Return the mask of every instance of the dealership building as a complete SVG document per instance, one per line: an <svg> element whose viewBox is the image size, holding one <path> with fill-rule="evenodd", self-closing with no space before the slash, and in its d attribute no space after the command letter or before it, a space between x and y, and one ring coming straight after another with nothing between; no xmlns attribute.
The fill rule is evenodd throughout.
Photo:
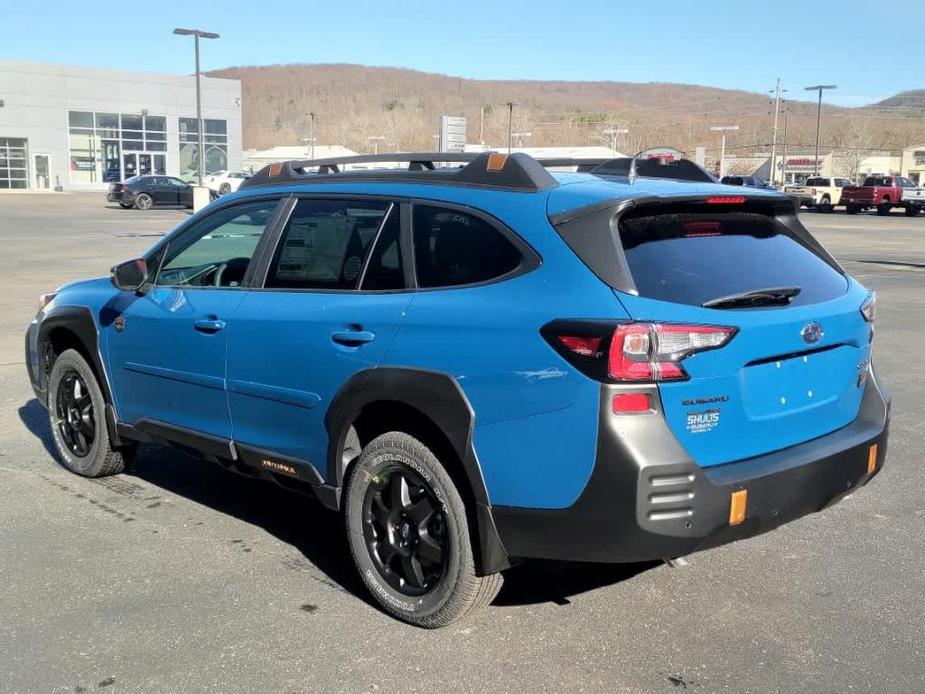
<svg viewBox="0 0 925 694"><path fill-rule="evenodd" d="M0 190L31 189L99 190L135 175L166 175L194 180L199 162L195 77L109 70L30 62L0 60ZM239 80L201 78L205 171L240 169L242 148L241 87Z"/></svg>

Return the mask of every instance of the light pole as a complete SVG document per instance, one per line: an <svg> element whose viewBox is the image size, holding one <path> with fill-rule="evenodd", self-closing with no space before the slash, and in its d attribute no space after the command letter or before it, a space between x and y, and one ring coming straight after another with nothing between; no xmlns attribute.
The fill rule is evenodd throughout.
<svg viewBox="0 0 925 694"><path fill-rule="evenodd" d="M374 154L378 155L379 151L379 142L385 141L385 137L380 135L374 136L367 136L367 140L374 143L375 150Z"/></svg>
<svg viewBox="0 0 925 694"><path fill-rule="evenodd" d="M310 158L308 159L313 159L312 153L313 151L313 142L314 142L313 138L301 138L301 141L305 143L306 149L306 155Z"/></svg>
<svg viewBox="0 0 925 694"><path fill-rule="evenodd" d="M201 87L200 64L200 50L199 46L200 38L211 39L220 39L220 34L194 29L174 28L173 33L177 35L194 35L195 53L195 74L198 141L198 186L203 187L204 165L204 145L203 124L201 108Z"/></svg>
<svg viewBox="0 0 925 694"><path fill-rule="evenodd" d="M722 132L721 141L721 150L719 166L719 176L721 180L725 174L724 163L726 136L726 131L737 131L740 127L736 125L732 126L713 126L709 128L712 131Z"/></svg>
<svg viewBox="0 0 925 694"><path fill-rule="evenodd" d="M624 135L629 133L629 130L625 128L610 128L602 130L602 134L609 137L610 147L615 157L618 152L617 147L617 143L619 136Z"/></svg>
<svg viewBox="0 0 925 694"><path fill-rule="evenodd" d="M823 91L829 89L837 89L836 85L820 85L804 87L808 91L818 91L817 115L815 147L814 166L814 176L818 176L819 158L819 143L820 135L821 113L821 104Z"/></svg>
<svg viewBox="0 0 925 694"><path fill-rule="evenodd" d="M512 153L511 152L512 140L512 127L513 109L516 104L515 102L510 101L505 103L507 104L509 111L508 134L508 154Z"/></svg>

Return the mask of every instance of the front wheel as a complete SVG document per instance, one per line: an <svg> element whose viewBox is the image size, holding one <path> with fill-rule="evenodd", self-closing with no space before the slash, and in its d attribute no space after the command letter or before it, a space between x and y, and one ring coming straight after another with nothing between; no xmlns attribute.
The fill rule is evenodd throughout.
<svg viewBox="0 0 925 694"><path fill-rule="evenodd" d="M819 205L818 206L818 210L823 213L831 213L833 210L833 205L828 197L823 197Z"/></svg>
<svg viewBox="0 0 925 694"><path fill-rule="evenodd" d="M139 210L144 211L150 210L153 204L153 200L151 196L146 193L141 193L136 195L134 203L135 207Z"/></svg>
<svg viewBox="0 0 925 694"><path fill-rule="evenodd" d="M491 603L503 583L501 574L478 577L470 538L466 508L452 478L430 449L418 440L403 432L389 432L378 437L367 445L351 471L346 501L346 523L351 552L362 579L376 602L388 613L407 623L426 628L447 626L474 610Z"/></svg>
<svg viewBox="0 0 925 694"><path fill-rule="evenodd" d="M886 216L890 214L891 208L891 203L888 201L883 201L877 206L876 211L878 215L882 216Z"/></svg>
<svg viewBox="0 0 925 694"><path fill-rule="evenodd" d="M116 451L110 444L108 425L105 414L105 401L93 371L80 353L75 350L65 350L55 361L48 378L48 412L53 439L63 465L72 472L85 477L99 477L119 473L124 469L125 459L134 449L130 447Z"/></svg>

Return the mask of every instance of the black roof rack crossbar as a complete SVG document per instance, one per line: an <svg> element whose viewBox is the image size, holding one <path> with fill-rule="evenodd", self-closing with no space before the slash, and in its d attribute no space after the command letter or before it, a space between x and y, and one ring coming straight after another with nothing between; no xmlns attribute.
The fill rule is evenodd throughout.
<svg viewBox="0 0 925 694"><path fill-rule="evenodd" d="M495 152L465 153L426 152L422 153L396 153L351 156L310 160L294 160L270 164L242 183L241 187L358 180L376 180L380 181L453 184L488 187L530 192L536 192L558 186L557 181L541 164L528 155L521 153L507 155ZM408 164L407 168L395 169L386 168L352 169L343 170L345 166L378 163L404 163ZM436 163L461 163L465 166L437 168Z"/></svg>
<svg viewBox="0 0 925 694"><path fill-rule="evenodd" d="M649 158L635 157L624 157L612 159L604 162L591 170L593 174L601 176L613 176L633 178L637 177L666 179L697 182L716 182L716 178L690 159L670 159L653 156Z"/></svg>

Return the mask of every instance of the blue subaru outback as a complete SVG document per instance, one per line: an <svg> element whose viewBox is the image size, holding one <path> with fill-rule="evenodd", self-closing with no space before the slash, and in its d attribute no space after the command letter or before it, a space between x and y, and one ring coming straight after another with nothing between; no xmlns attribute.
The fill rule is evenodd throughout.
<svg viewBox="0 0 925 694"><path fill-rule="evenodd" d="M486 152L480 155L401 155L408 164L396 169L346 169L377 157L273 164L166 235L142 257L113 267L111 276L74 282L45 297L26 337L27 366L35 394L46 406L62 464L77 474L93 477L120 472L141 441L171 445L236 471L314 495L326 506L343 512L346 535L361 578L383 610L414 625L445 626L495 598L505 569L525 558L610 562L668 559L761 533L833 503L870 480L884 464L890 404L871 363L875 300L800 224L793 199L775 192L722 186L686 159L618 159L553 174L556 163Z"/></svg>

